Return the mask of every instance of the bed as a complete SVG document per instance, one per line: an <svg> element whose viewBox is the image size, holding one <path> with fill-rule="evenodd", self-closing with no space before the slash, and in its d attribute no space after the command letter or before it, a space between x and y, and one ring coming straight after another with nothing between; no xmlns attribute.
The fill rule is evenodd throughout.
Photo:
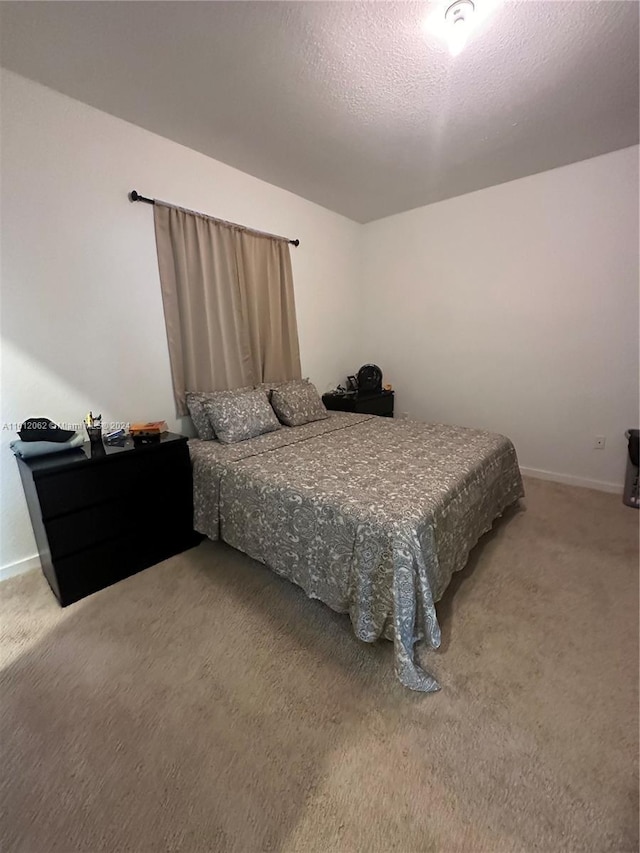
<svg viewBox="0 0 640 853"><path fill-rule="evenodd" d="M508 438L491 432L332 411L328 418L296 427L288 427L235 444L193 439L189 442L194 478L194 521L196 529L213 540L220 539L269 567L336 611L349 614L356 637L368 643L383 637L394 642L395 673L404 686L429 693L440 688L436 680L417 663L414 647L418 640L435 649L440 645L440 630L435 608L454 572L463 568L474 545L504 510L524 495L515 449Z"/></svg>

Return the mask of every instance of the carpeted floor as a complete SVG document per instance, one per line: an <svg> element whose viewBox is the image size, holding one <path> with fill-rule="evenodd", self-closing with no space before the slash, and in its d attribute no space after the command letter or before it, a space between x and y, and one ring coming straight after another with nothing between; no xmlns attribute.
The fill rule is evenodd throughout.
<svg viewBox="0 0 640 853"><path fill-rule="evenodd" d="M336 614L254 562L225 546L207 543L61 611L39 572L17 577L0 585L2 644L2 852L11 853L274 851L289 853L375 851L488 851L636 851L638 842L638 514L614 496L530 479L521 510L509 512L481 542L439 606L444 644L425 658L442 685L441 693L423 696L402 688L393 675L391 643L365 645L354 638L347 617Z"/></svg>

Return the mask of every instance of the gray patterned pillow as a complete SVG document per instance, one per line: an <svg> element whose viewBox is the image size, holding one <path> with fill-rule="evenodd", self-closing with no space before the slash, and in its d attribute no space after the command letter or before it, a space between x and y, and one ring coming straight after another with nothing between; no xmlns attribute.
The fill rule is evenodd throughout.
<svg viewBox="0 0 640 853"><path fill-rule="evenodd" d="M205 407L206 400L212 400L215 395L220 393L231 394L240 394L253 389L253 386L244 386L242 387L222 392L218 391L214 392L188 391L185 396L188 410L197 432L198 436L201 440L214 440L216 436Z"/></svg>
<svg viewBox="0 0 640 853"><path fill-rule="evenodd" d="M278 417L286 426L297 426L314 421L327 418L328 413L314 385L307 381L298 380L287 384L273 390L271 398L271 404Z"/></svg>
<svg viewBox="0 0 640 853"><path fill-rule="evenodd" d="M185 396L188 410L194 424L198 437L202 440L211 440L215 439L215 434L204 406L204 401L206 394L202 392L187 392Z"/></svg>
<svg viewBox="0 0 640 853"><path fill-rule="evenodd" d="M208 396L204 406L212 426L219 441L228 444L249 439L259 435L277 430L281 427L267 398L266 392L257 388L242 392L232 391L215 392Z"/></svg>

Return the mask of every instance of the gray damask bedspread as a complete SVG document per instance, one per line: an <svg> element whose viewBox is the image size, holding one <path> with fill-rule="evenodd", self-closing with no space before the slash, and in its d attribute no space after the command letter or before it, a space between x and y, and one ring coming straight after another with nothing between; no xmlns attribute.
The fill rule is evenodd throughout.
<svg viewBox="0 0 640 853"><path fill-rule="evenodd" d="M435 606L455 572L465 566L471 549L505 508L525 494L514 447L505 436L465 428L335 412L326 420L281 430L233 445L193 440L189 442L194 474L194 516L196 529L212 539L220 538L302 587L308 596L319 599L336 611L349 613L356 636L370 643L383 636L394 641L396 675L406 687L427 692L438 690L438 683L415 662L414 645L418 639L435 648L441 643Z"/></svg>

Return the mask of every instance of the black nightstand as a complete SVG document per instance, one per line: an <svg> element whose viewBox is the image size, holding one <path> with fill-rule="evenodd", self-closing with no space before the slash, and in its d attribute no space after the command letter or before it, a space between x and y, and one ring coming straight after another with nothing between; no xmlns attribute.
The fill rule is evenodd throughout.
<svg viewBox="0 0 640 853"><path fill-rule="evenodd" d="M130 437L120 446L104 446L104 453L93 453L88 443L78 449L26 460L17 459L44 574L61 605L67 605L197 544L202 538L193 531L193 499L191 467L186 437L166 432L158 443L135 447Z"/></svg>
<svg viewBox="0 0 640 853"><path fill-rule="evenodd" d="M394 391L382 391L377 393L349 394L323 394L322 400L327 410L352 412L356 413L377 415L387 417L393 417L394 407Z"/></svg>

